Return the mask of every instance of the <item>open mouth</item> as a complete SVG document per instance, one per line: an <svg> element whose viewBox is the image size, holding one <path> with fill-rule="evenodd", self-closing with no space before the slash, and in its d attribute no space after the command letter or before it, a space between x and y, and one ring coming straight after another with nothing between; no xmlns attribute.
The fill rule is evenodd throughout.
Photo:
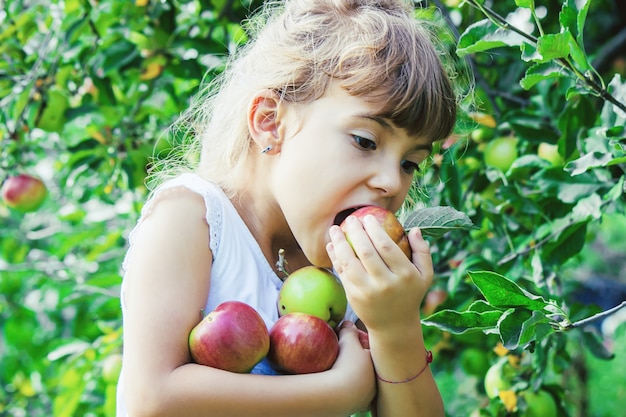
<svg viewBox="0 0 626 417"><path fill-rule="evenodd" d="M336 225L341 225L342 222L351 214L360 208L365 206L357 206L350 208L342 211L337 214L334 220L333 224Z"/></svg>

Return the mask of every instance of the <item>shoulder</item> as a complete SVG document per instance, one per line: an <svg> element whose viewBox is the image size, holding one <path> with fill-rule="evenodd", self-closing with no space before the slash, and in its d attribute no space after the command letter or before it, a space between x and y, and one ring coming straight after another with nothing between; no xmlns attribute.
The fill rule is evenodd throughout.
<svg viewBox="0 0 626 417"><path fill-rule="evenodd" d="M158 193L150 202L150 208L143 213L144 222L157 218L165 224L182 224L200 219L205 221L206 205L203 196L192 190L184 186L172 186Z"/></svg>

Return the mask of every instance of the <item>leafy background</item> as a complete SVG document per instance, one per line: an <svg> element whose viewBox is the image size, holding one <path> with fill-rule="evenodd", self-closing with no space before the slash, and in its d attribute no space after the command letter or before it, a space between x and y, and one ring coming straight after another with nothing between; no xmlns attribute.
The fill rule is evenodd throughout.
<svg viewBox="0 0 626 417"><path fill-rule="evenodd" d="M456 135L438 146L420 183L417 207L449 206L467 215L476 228L450 231L444 238L431 241L438 278L423 307L427 341L435 353L434 370L451 417L469 415L479 408L485 416L524 415L526 405L518 393L538 386L552 394L563 416L614 416L626 397L626 373L621 365L626 354L625 308L589 323L585 320L626 301L623 235L626 230L624 188L625 146L626 94L626 8L620 0L516 2L450 1L421 2L419 14L442 23L440 48L453 56L448 65L466 90ZM157 1L71 0L61 1L0 1L0 178L24 172L42 177L51 195L37 212L23 214L0 204L0 416L114 416L116 371L122 340L119 302L120 268L128 236L147 194L146 176L181 138L164 136L167 127L188 104L202 81L220 72L226 55L247 39L240 22L262 1ZM510 396L486 397L483 382L487 369L503 356L515 365ZM516 138L513 165L503 170L486 164L489 144L501 137ZM501 287L523 292L518 305L503 305L494 298ZM537 155L541 143L556 144L560 160L551 163ZM463 82L471 71L476 79L472 89ZM515 28L502 29L502 16Z"/></svg>

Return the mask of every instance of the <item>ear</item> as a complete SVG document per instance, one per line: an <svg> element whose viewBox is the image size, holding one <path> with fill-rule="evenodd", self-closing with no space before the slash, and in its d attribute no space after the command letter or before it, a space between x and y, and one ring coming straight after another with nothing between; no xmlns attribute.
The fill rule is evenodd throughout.
<svg viewBox="0 0 626 417"><path fill-rule="evenodd" d="M281 101L277 93L271 90L261 90L253 96L248 109L248 127L252 140L257 144L259 151L271 146L271 150L266 153L273 154L280 152L280 146L282 141L279 134L279 127L280 123L279 110Z"/></svg>

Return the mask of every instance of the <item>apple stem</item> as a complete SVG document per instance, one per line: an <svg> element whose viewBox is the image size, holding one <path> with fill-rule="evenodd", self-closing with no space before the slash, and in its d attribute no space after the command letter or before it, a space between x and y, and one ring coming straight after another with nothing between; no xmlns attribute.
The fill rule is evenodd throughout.
<svg viewBox="0 0 626 417"><path fill-rule="evenodd" d="M278 252L278 260L276 263L276 268L278 272L284 274L285 276L289 276L288 265L285 255L285 251L281 248Z"/></svg>

